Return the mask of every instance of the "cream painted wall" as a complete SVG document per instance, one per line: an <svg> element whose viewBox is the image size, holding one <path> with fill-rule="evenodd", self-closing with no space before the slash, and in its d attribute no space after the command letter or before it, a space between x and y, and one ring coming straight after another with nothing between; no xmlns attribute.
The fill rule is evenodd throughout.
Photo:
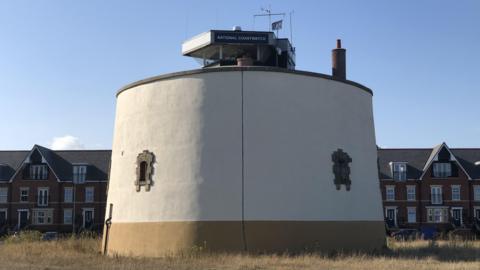
<svg viewBox="0 0 480 270"><path fill-rule="evenodd" d="M112 163L108 197L108 204L113 202L113 222L195 220L241 220L241 74L237 72L222 72L196 75L170 79L142 85L124 92L118 96L112 156ZM136 192L134 184L135 178L136 156L144 150L152 151L156 157L153 178L154 185L148 193L142 187L141 192Z"/></svg>
<svg viewBox="0 0 480 270"><path fill-rule="evenodd" d="M245 220L383 220L381 201L377 169L377 154L375 140L372 106L372 96L354 86L336 81L308 76L256 71L257 72L244 72L245 114ZM354 161L350 163L352 184L350 191L346 191L344 185L338 192L333 182L331 154L341 147Z"/></svg>
<svg viewBox="0 0 480 270"><path fill-rule="evenodd" d="M113 222L219 220L242 220L242 72L244 91L245 220L383 220L377 171L371 95L355 86L322 78L281 72L250 71L222 71L180 76L144 84L125 91L118 95L108 202L114 204ZM150 192L136 192L134 184L136 155L146 149L154 152L156 156L154 184ZM350 192L336 190L333 181L331 153L341 147L351 156L352 188Z"/></svg>

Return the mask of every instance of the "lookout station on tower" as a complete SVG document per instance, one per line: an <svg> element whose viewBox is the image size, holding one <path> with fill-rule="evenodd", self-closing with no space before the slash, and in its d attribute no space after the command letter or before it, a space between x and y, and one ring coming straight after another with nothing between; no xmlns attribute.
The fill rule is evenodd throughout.
<svg viewBox="0 0 480 270"><path fill-rule="evenodd" d="M273 32L253 31L242 31L240 27L234 27L234 30L212 30L198 35L186 41L182 45L182 55L199 59L203 64L204 68L223 66L270 66L284 68L291 70L295 70L295 49L287 38L277 38Z"/></svg>

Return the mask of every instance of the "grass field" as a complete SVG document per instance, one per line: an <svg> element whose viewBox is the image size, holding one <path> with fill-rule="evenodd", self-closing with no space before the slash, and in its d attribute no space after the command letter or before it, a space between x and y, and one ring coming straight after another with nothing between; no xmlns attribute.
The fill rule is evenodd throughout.
<svg viewBox="0 0 480 270"><path fill-rule="evenodd" d="M376 254L322 254L312 253L292 256L284 255L213 254L199 251L183 255L151 259L145 258L105 257L100 254L100 240L92 237L83 237L79 239L71 238L48 242L42 241L36 241L37 237L27 237L18 239L5 239L0 246L0 269L41 269L45 270L62 269L143 269L286 269L417 269L480 269L480 241L464 241L456 240L431 242L419 240L410 242L388 241L389 248Z"/></svg>

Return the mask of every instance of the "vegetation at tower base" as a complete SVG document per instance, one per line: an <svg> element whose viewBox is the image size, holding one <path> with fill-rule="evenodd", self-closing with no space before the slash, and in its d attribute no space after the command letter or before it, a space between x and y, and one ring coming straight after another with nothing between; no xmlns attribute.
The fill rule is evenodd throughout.
<svg viewBox="0 0 480 270"><path fill-rule="evenodd" d="M113 269L125 270L130 269L181 269L186 270L209 269L343 269L400 269L404 270L419 269L477 269L480 262L480 240L472 241L466 241L454 239L446 240L439 240L434 242L421 240L409 241L397 241L389 238L388 248L372 253L347 253L339 251L335 253L323 253L313 250L309 250L295 254L277 254L213 253L206 252L200 247L192 247L190 251L175 255L166 255L160 258L148 258L115 256L111 257L100 255L100 239L91 235L73 238L69 237L53 241L40 241L37 233L32 232L22 236L21 240L16 239L4 238L0 247L0 269L18 270L29 269L86 269L93 270L102 269L106 270Z"/></svg>

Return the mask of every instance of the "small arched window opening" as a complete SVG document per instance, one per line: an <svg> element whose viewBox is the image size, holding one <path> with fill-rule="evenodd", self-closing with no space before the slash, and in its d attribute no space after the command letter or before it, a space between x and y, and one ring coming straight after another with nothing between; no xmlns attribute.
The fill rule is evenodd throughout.
<svg viewBox="0 0 480 270"><path fill-rule="evenodd" d="M141 186L145 186L145 190L148 191L150 190L150 186L153 184L152 179L153 172L154 154L148 151L149 150L145 150L137 156L136 181L135 182L136 190L140 192Z"/></svg>
<svg viewBox="0 0 480 270"><path fill-rule="evenodd" d="M145 182L146 180L146 176L147 166L148 166L146 161L142 161L140 164L140 170L139 181L141 182Z"/></svg>

